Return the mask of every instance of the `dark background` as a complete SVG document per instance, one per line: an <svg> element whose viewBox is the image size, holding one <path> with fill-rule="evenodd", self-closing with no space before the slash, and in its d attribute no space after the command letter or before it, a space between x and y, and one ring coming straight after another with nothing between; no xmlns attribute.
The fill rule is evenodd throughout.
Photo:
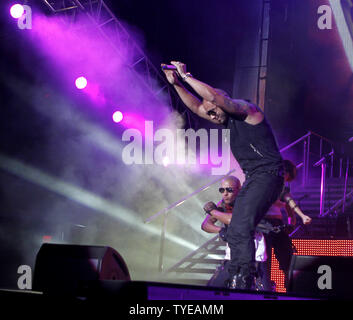
<svg viewBox="0 0 353 320"><path fill-rule="evenodd" d="M281 147L300 137L310 130L328 138L340 145L346 145L345 153L351 153L353 148L345 143L353 135L352 100L352 72L345 57L335 23L332 30L318 30L316 23L318 18L317 7L327 1L285 0L271 0L271 17L269 67L265 111L273 127ZM143 43L145 51L155 65L172 60L184 61L193 75L204 82L232 93L234 77L237 70L236 61L238 51L247 39L247 29L253 22L252 7L255 0L233 1L228 0L220 1L203 0L183 1L163 1L111 0L106 3L123 22L136 31ZM50 67L40 53L28 46L22 31L17 29L8 14L9 1L1 1L0 36L1 45L0 60L1 86L0 153L28 162L37 167L60 176L62 165L56 158L68 157L71 152L59 148L56 154L44 152L48 141L48 129L52 120L34 110L29 101L28 94L20 95L10 90L6 80L10 78L55 88L58 81L50 71ZM58 224L80 223L91 211L86 209L82 211L79 206L62 197L1 170L0 211L0 241L2 268L0 287L12 287L17 275L13 273L13 267L23 263L33 265L39 235L56 233ZM110 243L104 235L106 227L113 222L108 218L97 218L91 220L92 224L101 226L102 231L91 238L91 243ZM135 257L140 255L140 243L136 240L130 242L128 237L118 245L133 252ZM127 263L136 273L132 275L138 280L145 271L142 265L132 260ZM63 215L58 219L55 210L50 211L50 204L56 202L63 206ZM153 239L156 243L148 253L156 261L159 239ZM120 202L134 210L134 200L121 197ZM88 188L92 187L78 168L77 175L82 175L82 185ZM33 5L49 15L44 6L37 0ZM154 198L154 190L145 190L144 197ZM149 213L147 208L146 217L156 212L154 206ZM75 136L76 132L63 132L63 135ZM190 186L195 189L201 185L196 183ZM114 227L126 229L124 224ZM104 190L108 194L117 190ZM69 212L77 212L74 218ZM176 199L170 196L169 203Z"/></svg>

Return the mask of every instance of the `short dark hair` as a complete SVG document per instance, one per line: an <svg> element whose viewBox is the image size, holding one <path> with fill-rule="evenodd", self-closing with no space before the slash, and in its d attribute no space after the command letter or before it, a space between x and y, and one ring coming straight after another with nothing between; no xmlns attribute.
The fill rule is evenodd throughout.
<svg viewBox="0 0 353 320"><path fill-rule="evenodd" d="M297 169L295 165L289 160L287 159L283 161L284 167L284 171L289 174L289 181L291 181L295 179L297 175Z"/></svg>

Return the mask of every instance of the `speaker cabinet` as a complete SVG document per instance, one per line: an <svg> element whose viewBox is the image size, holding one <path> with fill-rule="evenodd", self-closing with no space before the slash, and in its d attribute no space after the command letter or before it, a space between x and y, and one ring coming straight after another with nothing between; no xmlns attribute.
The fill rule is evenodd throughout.
<svg viewBox="0 0 353 320"><path fill-rule="evenodd" d="M121 280L130 281L130 275L127 267L121 255L115 250L110 247L100 246L67 245L65 244L49 244L47 243L42 245L37 255L35 265L33 280L33 290L55 295L68 294L77 295L87 283L99 280Z"/></svg>
<svg viewBox="0 0 353 320"><path fill-rule="evenodd" d="M327 297L348 298L353 296L353 257L333 256L308 256L294 255L292 258L289 274L289 292L295 294L304 294L321 297Z"/></svg>

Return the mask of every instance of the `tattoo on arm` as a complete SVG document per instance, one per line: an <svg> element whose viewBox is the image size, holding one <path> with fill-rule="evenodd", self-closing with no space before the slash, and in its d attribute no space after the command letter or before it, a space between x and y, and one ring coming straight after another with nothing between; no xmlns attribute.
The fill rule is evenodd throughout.
<svg viewBox="0 0 353 320"><path fill-rule="evenodd" d="M254 106L246 102L234 100L227 97L224 97L224 99L225 107L231 112L233 112L237 114L246 115L254 111Z"/></svg>

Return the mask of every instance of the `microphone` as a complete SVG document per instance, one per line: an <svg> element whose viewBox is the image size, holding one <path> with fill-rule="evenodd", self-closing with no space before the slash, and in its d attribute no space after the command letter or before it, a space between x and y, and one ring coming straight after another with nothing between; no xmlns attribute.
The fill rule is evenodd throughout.
<svg viewBox="0 0 353 320"><path fill-rule="evenodd" d="M176 72L177 68L173 65L164 65L160 67L164 70L175 70Z"/></svg>

